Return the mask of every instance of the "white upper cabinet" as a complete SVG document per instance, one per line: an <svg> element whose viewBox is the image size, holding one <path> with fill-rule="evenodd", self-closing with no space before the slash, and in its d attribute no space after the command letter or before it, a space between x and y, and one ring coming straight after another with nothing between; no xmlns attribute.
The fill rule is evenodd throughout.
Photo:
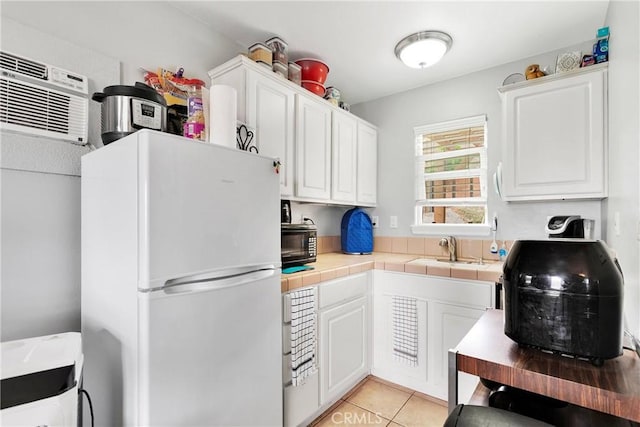
<svg viewBox="0 0 640 427"><path fill-rule="evenodd" d="M332 121L332 202L342 202L364 206L375 206L376 201L377 175L377 132L376 128L350 114L334 111Z"/></svg>
<svg viewBox="0 0 640 427"><path fill-rule="evenodd" d="M259 154L279 159L281 164L280 171L280 183L281 197L288 197L293 195L294 165L294 143L295 93L293 89L287 85L282 84L284 80L272 75L271 71L242 56L240 56L209 72L213 85L222 84L234 87L238 93L237 112L238 120L244 123L255 132L255 145L258 150Z"/></svg>
<svg viewBox="0 0 640 427"><path fill-rule="evenodd" d="M293 196L294 142L295 95L293 91L277 82L253 72L249 72L247 76L247 103L246 116L247 124L255 129L259 153L266 156L278 158L281 163L280 172L280 180L281 196Z"/></svg>
<svg viewBox="0 0 640 427"><path fill-rule="evenodd" d="M606 138L606 88L607 70L605 66L593 66L568 73L555 75L502 87L500 91L503 99L503 145L502 180L499 184L501 195L506 201L569 199L594 199L607 197Z"/></svg>
<svg viewBox="0 0 640 427"><path fill-rule="evenodd" d="M237 119L255 132L255 144L259 154L280 159L280 183L281 197L292 200L344 205L376 206L377 166L377 131L375 127L291 82L278 76L268 68L240 55L209 71L212 85L221 84L232 86L237 90Z"/></svg>
<svg viewBox="0 0 640 427"><path fill-rule="evenodd" d="M331 198L334 201L343 202L354 204L356 200L356 181L357 161L356 157L357 137L358 135L357 130L358 124L356 118L351 115L337 111L333 111L332 116L332 165Z"/></svg>
<svg viewBox="0 0 640 427"><path fill-rule="evenodd" d="M296 176L295 195L302 198L329 200L331 196L331 111L318 100L312 99L310 95L297 94L296 111L296 165Z"/></svg>
<svg viewBox="0 0 640 427"><path fill-rule="evenodd" d="M357 192L356 203L359 205L372 206L376 204L377 200L377 129L364 122L359 121L357 135Z"/></svg>

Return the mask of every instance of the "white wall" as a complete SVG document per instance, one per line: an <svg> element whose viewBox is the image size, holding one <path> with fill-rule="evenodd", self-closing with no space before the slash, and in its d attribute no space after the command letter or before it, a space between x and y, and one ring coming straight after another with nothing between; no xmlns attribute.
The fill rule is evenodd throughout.
<svg viewBox="0 0 640 427"><path fill-rule="evenodd" d="M69 331L80 331L80 181L77 177L66 175L37 173L3 168L0 172L0 179L2 187L2 278L1 337L2 341Z"/></svg>
<svg viewBox="0 0 640 427"><path fill-rule="evenodd" d="M639 172L640 151L638 146L640 142L640 30L640 3L615 0L610 2L605 24L610 27L609 98L609 197L604 204L603 213L608 219L606 223L607 243L616 250L625 278L625 309L629 322L629 326L637 336L640 331L640 293L639 274L640 254L638 238L640 233ZM620 217L620 235L615 232L613 218L617 212Z"/></svg>
<svg viewBox="0 0 640 427"><path fill-rule="evenodd" d="M2 203L0 207L1 263L1 324L0 337L2 341L80 329L80 157L91 149L63 142L3 132L0 136L0 192ZM186 75L208 80L207 71L232 57L244 48L202 24L181 15L178 9L166 3L153 2L20 2L2 1L1 8L0 48L86 75L89 79L89 96L109 85L134 83L143 79L139 67L154 69L160 66L172 69L184 66ZM100 147L100 105L90 100L89 123L89 142Z"/></svg>
<svg viewBox="0 0 640 427"><path fill-rule="evenodd" d="M373 213L380 216L380 227L375 234L385 236L411 236L410 226L414 219L414 140L413 127L482 114L487 114L488 138L488 165L490 178L501 158L502 137L501 102L497 90L507 76L513 73L523 73L528 64L535 63L554 66L558 51L556 51L489 69L354 106L351 111L378 126L378 207ZM499 217L498 239L545 238L544 227L548 215L576 214L596 220L596 236L600 236L601 214L601 201L574 201L519 203L502 202L489 185L488 200L490 217L495 211ZM398 216L398 229L389 228L389 218L392 214ZM562 50L573 50L573 46Z"/></svg>
<svg viewBox="0 0 640 427"><path fill-rule="evenodd" d="M318 236L335 236L340 235L340 226L342 216L352 207L348 207L329 205L320 205L304 203L291 202L292 218L292 223L301 223L304 217L312 219L318 227Z"/></svg>
<svg viewBox="0 0 640 427"><path fill-rule="evenodd" d="M54 333L80 330L80 157L91 148L60 141L16 133L2 132L0 144L0 192L2 203L0 210L1 258L1 320L0 339L4 341ZM120 79L120 62L114 59L49 35L3 16L1 33L2 49L46 62L89 76L89 89L94 91ZM100 145L100 107L90 101L89 118L89 142Z"/></svg>
<svg viewBox="0 0 640 427"><path fill-rule="evenodd" d="M151 70L163 67L173 70L183 66L186 75L208 82L207 71L247 49L200 22L182 15L179 9L179 2L174 2L174 6L167 2L151 1L126 1L122 2L102 1L2 1L1 12L3 16L23 23L58 38L117 59L122 62L121 81L115 81L110 84L131 84L142 79L140 67Z"/></svg>
<svg viewBox="0 0 640 427"><path fill-rule="evenodd" d="M500 201L493 191L489 192L490 214L497 211L499 218L498 237L506 239L529 238L545 238L543 227L547 215L576 213L596 220L598 227L596 233L615 249L625 277L625 310L631 329L638 335L640 331L640 280L639 276L640 256L640 203L638 166L640 158L640 91L639 87L640 65L639 50L640 2L611 0L604 25L610 26L609 99L609 197L603 201L508 203ZM502 136L501 131L500 102L496 89L508 74L522 72L529 63L552 64L558 52L556 51L479 72L352 107L352 112L379 126L378 207L374 212L380 216L380 229L376 230L378 235L393 236L411 236L409 226L413 218L412 200L413 194L413 133L414 126L480 114L488 114L489 169L492 174L501 155ZM399 229L388 228L390 215L399 215ZM620 235L615 234L613 218L617 211L620 216ZM579 46L586 51L591 40Z"/></svg>

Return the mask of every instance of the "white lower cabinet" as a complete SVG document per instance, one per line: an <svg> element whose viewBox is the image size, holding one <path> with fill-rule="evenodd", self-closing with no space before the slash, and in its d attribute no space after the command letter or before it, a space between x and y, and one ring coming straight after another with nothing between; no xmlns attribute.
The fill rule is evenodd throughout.
<svg viewBox="0 0 640 427"><path fill-rule="evenodd" d="M484 312L484 309L471 308L450 304L435 302L430 302L430 325L428 333L429 341L432 352L432 382L435 396L446 401L448 386L448 350L454 348L469 331ZM477 378L466 374L459 377L460 402L466 402L477 385Z"/></svg>
<svg viewBox="0 0 640 427"><path fill-rule="evenodd" d="M290 334L290 325L287 313L283 313L284 426L307 425L370 373L387 380L444 400L447 400L448 364L447 351L458 343L493 302L494 283L373 270L317 284L317 371L300 386L291 385L290 366L290 345L286 341ZM415 361L408 361L394 353L394 295L415 301L415 317L417 324L416 344L417 352ZM459 397L461 402L466 401L476 387L477 378L459 372Z"/></svg>
<svg viewBox="0 0 640 427"><path fill-rule="evenodd" d="M306 379L303 385L295 386L291 385L290 368L291 370L290 346L286 341L290 334L287 312L283 313L284 326L283 333L284 426L307 425L352 388L370 372L369 354L371 341L370 290L371 272L365 272L320 283L317 287L317 307L318 311L316 360L317 372ZM283 297L285 311L287 306L287 296Z"/></svg>
<svg viewBox="0 0 640 427"><path fill-rule="evenodd" d="M447 400L448 368L447 351L455 346L482 315L485 309L492 306L494 283L427 276L375 270L373 281L373 347L372 374L393 382L441 399ZM398 296L415 300L417 321L417 359L414 365L401 358L396 357L394 350L393 296ZM475 387L477 380L464 378L460 392L461 402L465 396L469 396Z"/></svg>
<svg viewBox="0 0 640 427"><path fill-rule="evenodd" d="M369 284L371 273L361 273L319 284L319 359L321 367L320 384L320 405L330 404L338 399L361 379L369 373L370 316L369 311Z"/></svg>
<svg viewBox="0 0 640 427"><path fill-rule="evenodd" d="M367 302L367 296L358 299L321 312L320 317L320 327L319 352L323 366L320 384L320 404L328 403L331 399L341 397L343 392L347 390L361 378L368 373L368 353L367 348L368 334L367 319L368 315Z"/></svg>

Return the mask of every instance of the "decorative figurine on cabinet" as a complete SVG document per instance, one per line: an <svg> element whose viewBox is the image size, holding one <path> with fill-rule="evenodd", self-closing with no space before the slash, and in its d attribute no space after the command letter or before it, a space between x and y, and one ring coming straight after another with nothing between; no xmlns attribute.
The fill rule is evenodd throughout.
<svg viewBox="0 0 640 427"><path fill-rule="evenodd" d="M541 71L539 65L537 64L531 64L526 68L525 72L525 76L527 80L534 79L539 77L543 77L545 75L543 71Z"/></svg>

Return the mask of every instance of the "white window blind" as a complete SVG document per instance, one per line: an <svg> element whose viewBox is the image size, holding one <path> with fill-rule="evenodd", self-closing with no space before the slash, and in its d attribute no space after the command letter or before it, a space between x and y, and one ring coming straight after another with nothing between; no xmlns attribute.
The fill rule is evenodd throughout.
<svg viewBox="0 0 640 427"><path fill-rule="evenodd" d="M414 128L415 135L416 195L414 232L423 232L429 228L438 229L434 232L445 232L443 225L455 226L456 230L470 231L474 226L487 229L487 151L486 116L482 115Z"/></svg>

